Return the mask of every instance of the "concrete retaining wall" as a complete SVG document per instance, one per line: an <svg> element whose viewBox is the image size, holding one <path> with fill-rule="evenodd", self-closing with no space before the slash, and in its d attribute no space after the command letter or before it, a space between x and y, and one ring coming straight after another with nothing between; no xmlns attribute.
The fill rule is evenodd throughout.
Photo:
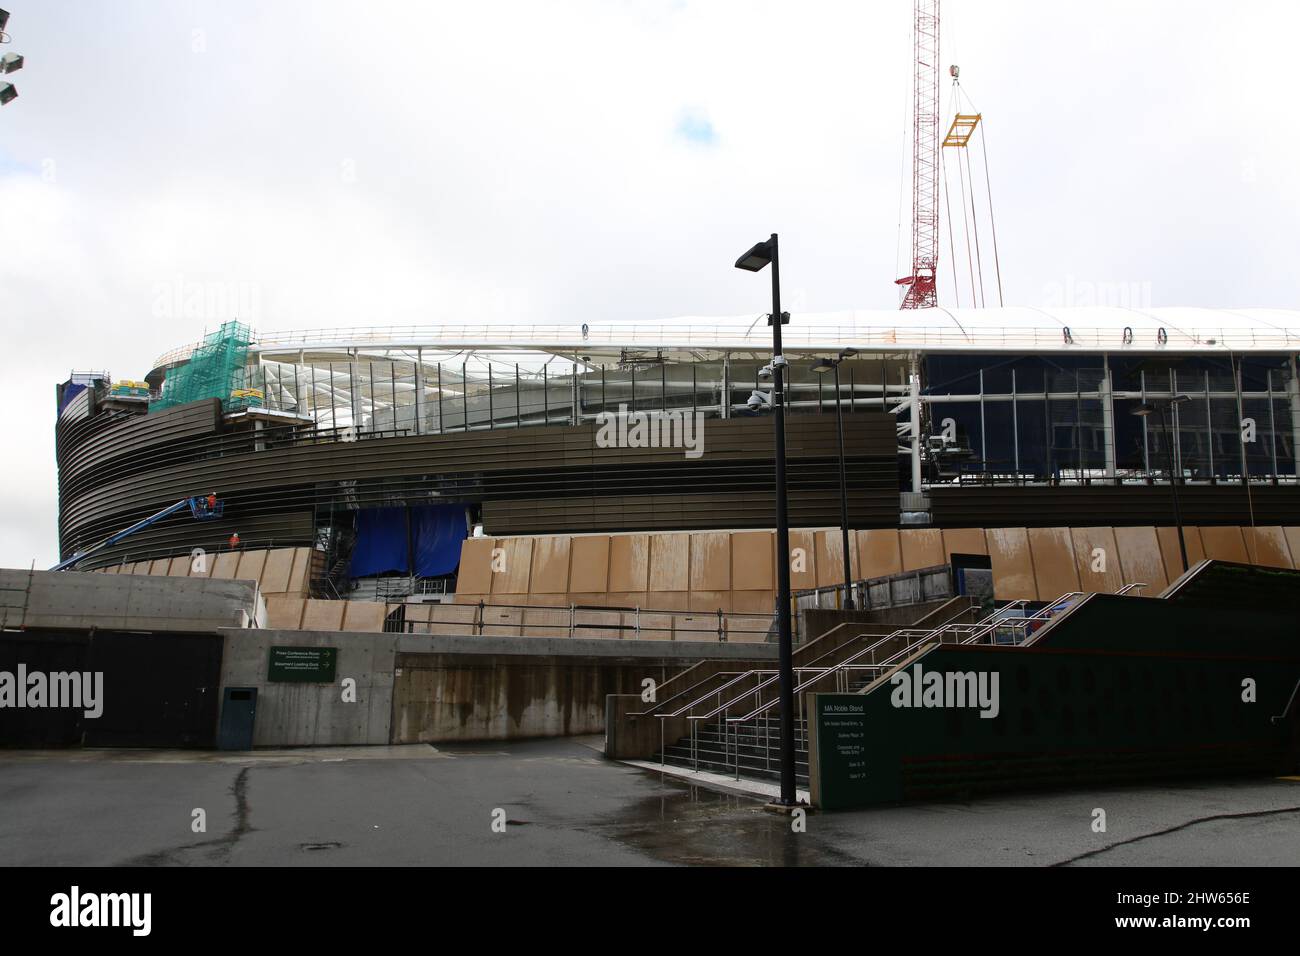
<svg viewBox="0 0 1300 956"><path fill-rule="evenodd" d="M255 581L178 578L142 575L115 575L70 571L54 572L1 569L0 574L0 622L9 627L76 629L154 630L216 633L219 628L241 628L265 626L266 608Z"/></svg>
<svg viewBox="0 0 1300 956"><path fill-rule="evenodd" d="M225 643L221 686L254 687L259 691L254 740L257 747L316 746L488 740L603 733L607 695L639 692L646 676L662 682L698 661L717 658L749 661L766 654L767 648L744 645L538 638L489 635L470 637L265 629L222 631ZM268 682L269 650L276 646L337 647L339 654L334 684ZM356 703L343 701L341 681L350 677L356 681Z"/></svg>
<svg viewBox="0 0 1300 956"><path fill-rule="evenodd" d="M602 733L605 728L607 696L639 694L645 677L661 683L698 661L717 657L747 661L757 656L755 646L571 639L495 637L489 636L471 638L408 636L401 639L395 677L392 739L394 743L467 741Z"/></svg>
<svg viewBox="0 0 1300 956"><path fill-rule="evenodd" d="M389 744L394 662L398 634L271 630L223 631L225 642L221 687L255 687L259 691L253 744L262 747ZM337 678L334 684L268 682L269 650L274 645L338 648ZM356 703L344 702L341 682L347 677L356 681Z"/></svg>

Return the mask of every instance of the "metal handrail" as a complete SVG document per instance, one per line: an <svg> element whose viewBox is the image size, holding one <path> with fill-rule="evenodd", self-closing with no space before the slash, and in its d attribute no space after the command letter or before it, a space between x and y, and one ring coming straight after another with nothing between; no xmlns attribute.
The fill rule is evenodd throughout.
<svg viewBox="0 0 1300 956"><path fill-rule="evenodd" d="M1014 601L998 609L976 625L946 624L930 630L901 628L827 670L826 673L837 673L851 668L860 669L871 667L887 669L897 661L911 655L920 647L937 639L939 643L950 643L943 638L950 634L974 630L956 643L971 644L1000 627L1025 627L1032 623L1044 623L1056 608L1075 598L1085 596L1083 592L1068 592L1030 616L998 617L1008 608L1023 607L1030 602L1023 600ZM879 663L874 660L874 652L882 643L914 635L920 636ZM780 700L773 700L740 717L726 717L727 722L738 723L757 718L778 704ZM870 666L857 664L858 659L871 652L873 656ZM806 688L806 683L797 686L793 692L798 694ZM770 683L770 679L754 689L755 694ZM749 696L748 692L728 704L734 703ZM823 674L816 679L823 679L827 674Z"/></svg>
<svg viewBox="0 0 1300 956"><path fill-rule="evenodd" d="M720 677L748 673L735 671L716 671L682 690L678 691L662 701L657 702L650 708L644 711L628 713L627 717L640 717L659 716L656 711L671 704L678 699L696 690L700 687Z"/></svg>
<svg viewBox="0 0 1300 956"><path fill-rule="evenodd" d="M654 714L659 719L663 719L681 716L685 712L689 711L710 697L720 693L736 683L752 675L756 671L746 671L744 672L724 672L736 674L733 678L717 688L708 692L684 706L670 713Z"/></svg>
<svg viewBox="0 0 1300 956"><path fill-rule="evenodd" d="M1133 582L1124 585L1115 592L1116 595L1124 595L1150 586L1146 583Z"/></svg>

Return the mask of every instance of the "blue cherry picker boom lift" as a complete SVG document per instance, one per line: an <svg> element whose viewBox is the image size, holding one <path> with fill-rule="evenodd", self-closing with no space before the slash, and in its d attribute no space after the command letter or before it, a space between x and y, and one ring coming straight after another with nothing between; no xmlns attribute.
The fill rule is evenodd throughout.
<svg viewBox="0 0 1300 956"><path fill-rule="evenodd" d="M188 507L194 520L210 520L221 517L223 510L223 502L217 499L214 492L206 496L195 496L184 498L143 520L109 536L93 546L77 552L50 568L51 572L70 569L92 554L118 543L129 536L162 520Z"/></svg>

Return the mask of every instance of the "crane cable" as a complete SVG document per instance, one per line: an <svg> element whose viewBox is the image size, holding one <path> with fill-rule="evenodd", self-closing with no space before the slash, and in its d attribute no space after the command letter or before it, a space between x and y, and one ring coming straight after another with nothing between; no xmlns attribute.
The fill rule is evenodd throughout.
<svg viewBox="0 0 1300 956"><path fill-rule="evenodd" d="M963 154L965 158L967 170L967 177L970 182L971 190L971 214L974 225L974 232L977 273L979 277L979 284L981 307L985 307L986 303L982 267L982 258L979 240L978 227L978 215L974 191L975 187L970 165L969 149L964 147Z"/></svg>
<svg viewBox="0 0 1300 956"><path fill-rule="evenodd" d="M949 249L952 260L953 268L950 270L954 287L956 306L961 308L960 295L960 285L957 277L956 262L957 250L955 244L953 233L950 194L946 161L946 151L941 147L939 151L941 161L946 214L949 237ZM950 94L948 112L951 112L952 98Z"/></svg>
<svg viewBox="0 0 1300 956"><path fill-rule="evenodd" d="M1000 261L990 184L987 154L987 145L982 120L981 122L980 135L986 184L986 189L993 245L993 250L997 282L999 307L1004 307L1002 280L1000 269Z"/></svg>
<svg viewBox="0 0 1300 956"><path fill-rule="evenodd" d="M961 187L961 198L968 266L971 288L971 296L973 306L978 300L974 270L974 257L972 253L970 237L970 223L968 213L968 199L965 174L961 161L957 160L959 180Z"/></svg>
<svg viewBox="0 0 1300 956"><path fill-rule="evenodd" d="M985 124L982 115L971 99L960 85L959 80L955 80L953 85L965 100L972 112L980 115L979 131L986 184L986 191L992 236L994 261L997 280L999 307L1004 306L1002 279L1000 269L1000 257L997 239L993 202L991 196L991 183L987 155L987 143L984 128Z"/></svg>
<svg viewBox="0 0 1300 956"><path fill-rule="evenodd" d="M954 287L956 306L961 308L960 295L960 286L957 278L956 261L956 249L953 236L950 196L946 163L946 154L941 149L941 160L943 176L944 195L949 236L949 247L954 268L950 270Z"/></svg>

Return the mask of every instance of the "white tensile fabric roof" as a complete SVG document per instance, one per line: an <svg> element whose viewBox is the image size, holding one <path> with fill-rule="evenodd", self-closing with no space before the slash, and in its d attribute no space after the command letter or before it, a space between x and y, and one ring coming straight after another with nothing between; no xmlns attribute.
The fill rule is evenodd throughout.
<svg viewBox="0 0 1300 956"><path fill-rule="evenodd" d="M1250 309L1082 307L1066 308L1011 307L995 309L866 310L795 314L783 330L784 350L794 353L822 353L850 347L873 352L1121 352L1283 352L1300 350L1300 310ZM630 351L650 350L684 360L720 351L771 353L771 332L764 313L737 316L681 316L648 323L623 322L510 324L506 323L445 323L423 326L381 326L268 332L256 335L252 350L270 360L320 362L324 353L391 353L401 351L547 353L597 362ZM189 345L159 358L155 367L188 357Z"/></svg>

